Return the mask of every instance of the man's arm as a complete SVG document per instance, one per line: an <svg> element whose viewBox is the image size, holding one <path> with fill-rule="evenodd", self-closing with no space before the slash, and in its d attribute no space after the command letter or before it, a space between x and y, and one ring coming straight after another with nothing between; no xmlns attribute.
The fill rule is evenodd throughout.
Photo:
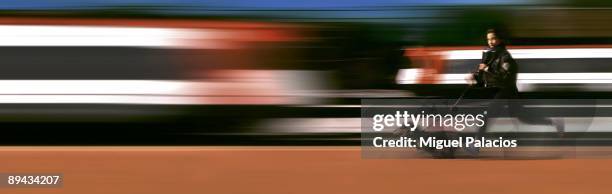
<svg viewBox="0 0 612 194"><path fill-rule="evenodd" d="M476 71L471 72L467 78L466 79L470 85L472 85L480 87L484 86L484 68L488 67L486 65L486 64L481 63Z"/></svg>
<svg viewBox="0 0 612 194"><path fill-rule="evenodd" d="M516 65L512 60L511 56L507 53L502 56L501 56L499 64L501 66L494 71L491 71L488 69L489 67L484 68L482 72L486 73L488 77L489 76L493 76L497 80L505 83L512 75L513 74L517 72L513 71L516 69L515 65Z"/></svg>

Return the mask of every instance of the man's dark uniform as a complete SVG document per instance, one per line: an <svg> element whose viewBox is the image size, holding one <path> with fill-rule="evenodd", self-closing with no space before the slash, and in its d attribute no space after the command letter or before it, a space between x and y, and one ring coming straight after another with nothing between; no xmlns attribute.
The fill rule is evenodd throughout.
<svg viewBox="0 0 612 194"><path fill-rule="evenodd" d="M555 125L560 134L564 131L562 124L554 123L551 119L542 117L535 115L529 115L527 111L523 111L523 105L516 100L519 96L518 90L516 85L517 81L518 68L517 64L503 44L501 44L483 52L483 57L481 63L487 64L486 70L479 70L472 73L477 82L476 86L485 89L475 92L481 96L490 96L496 101L488 107L490 114L497 115L501 114L501 111L507 110L512 117L518 118L521 122L529 124ZM486 130L487 126L485 121L485 126L481 127L477 135L482 136ZM513 100L505 101L502 99L515 99Z"/></svg>
<svg viewBox="0 0 612 194"><path fill-rule="evenodd" d="M481 87L498 89L497 90L494 98L499 99L512 99L518 97L518 90L516 85L518 69L516 62L514 60L503 44L490 48L485 52L483 52L483 57L481 62L488 66L487 70L479 70L472 73L477 82L477 86Z"/></svg>

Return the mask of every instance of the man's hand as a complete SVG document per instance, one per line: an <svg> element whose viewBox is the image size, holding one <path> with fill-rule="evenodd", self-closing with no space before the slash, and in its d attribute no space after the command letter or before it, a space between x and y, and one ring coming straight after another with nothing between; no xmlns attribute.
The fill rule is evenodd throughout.
<svg viewBox="0 0 612 194"><path fill-rule="evenodd" d="M465 81L469 84L468 85L472 86L472 85L476 84L476 79L475 81L474 75L470 74L469 74L465 77Z"/></svg>
<svg viewBox="0 0 612 194"><path fill-rule="evenodd" d="M486 64L482 63L478 65L480 66L479 67L478 70L482 70L486 71L488 66Z"/></svg>

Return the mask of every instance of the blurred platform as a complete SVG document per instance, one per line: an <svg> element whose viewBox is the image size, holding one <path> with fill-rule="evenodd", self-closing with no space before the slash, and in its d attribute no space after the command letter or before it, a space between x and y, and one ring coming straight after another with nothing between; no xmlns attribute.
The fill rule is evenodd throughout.
<svg viewBox="0 0 612 194"><path fill-rule="evenodd" d="M15 189L1 188L0 192L17 194L26 193L127 193L134 194L145 193L149 194L160 193L251 193L394 193L404 192L423 193L556 193L608 193L609 185L608 181L612 176L611 159L517 160L435 160L431 159L387 160L368 160L360 158L360 147L2 147L0 151L0 172L63 172L65 180L63 188L53 188Z"/></svg>

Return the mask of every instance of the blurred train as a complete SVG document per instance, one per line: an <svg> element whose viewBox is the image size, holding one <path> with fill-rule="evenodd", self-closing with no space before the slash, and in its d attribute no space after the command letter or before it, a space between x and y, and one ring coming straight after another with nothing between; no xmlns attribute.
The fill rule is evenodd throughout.
<svg viewBox="0 0 612 194"><path fill-rule="evenodd" d="M612 77L612 45L564 45L540 46L509 46L509 51L518 64L519 72L517 83L520 93L543 93L549 98L575 96L573 97L592 98L588 94L604 94L612 91L610 85ZM481 47L419 47L406 49L405 55L412 60L412 68L400 69L397 76L397 83L411 89L417 93L433 95L442 95L450 93L462 90L469 83L466 79L469 73L475 71L485 48Z"/></svg>
<svg viewBox="0 0 612 194"><path fill-rule="evenodd" d="M47 17L43 18L25 17L2 17L0 22L0 124L7 129L1 139L4 144L38 144L114 142L106 139L121 139L121 143L161 142L165 142L174 135L203 133L209 135L247 135L260 127L263 119L289 117L318 117L328 115L356 116L354 110L322 113L322 105L340 103L359 103L360 98L378 96L409 96L409 92L384 90L390 87L397 68L380 68L379 63L401 59L401 50L398 43L393 48L375 39L376 32L354 35L355 31L372 28L355 25L313 25L294 23L193 19L142 19ZM218 137L206 142L194 136L198 143L220 141ZM354 49L356 44L366 45L361 49ZM35 138L29 134L39 134Z"/></svg>
<svg viewBox="0 0 612 194"><path fill-rule="evenodd" d="M361 98L412 98L431 97L456 98L466 85L465 74L473 70L481 56L484 30L491 27L502 27L512 32L513 42L509 48L519 65L519 88L523 94L546 98L606 98L610 93L612 47L606 23L612 12L605 10L542 8L536 7L503 8L429 7L410 8L427 15L412 15L405 23L328 20L286 20L282 18L254 19L167 17L102 17L87 15L7 15L0 18L0 125L7 130L0 138L6 144L130 144L248 144L256 142L299 144L303 143L354 144L359 135ZM540 16L548 16L569 22L566 29ZM312 134L323 134L324 138Z"/></svg>

